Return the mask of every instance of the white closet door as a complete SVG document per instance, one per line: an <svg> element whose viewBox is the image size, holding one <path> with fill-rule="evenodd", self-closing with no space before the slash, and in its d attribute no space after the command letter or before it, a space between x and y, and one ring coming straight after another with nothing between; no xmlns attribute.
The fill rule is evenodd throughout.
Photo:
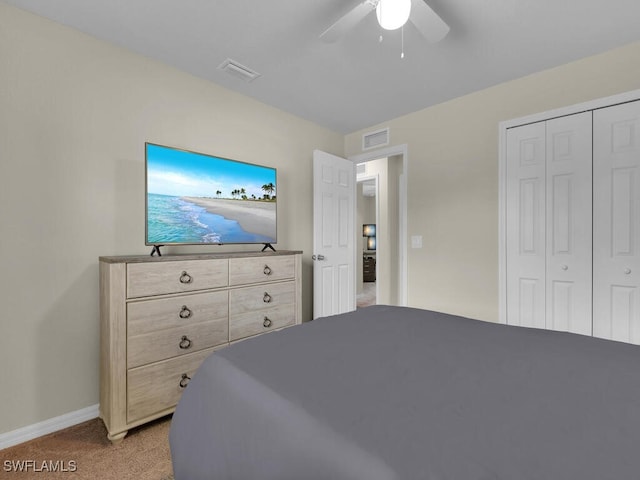
<svg viewBox="0 0 640 480"><path fill-rule="evenodd" d="M546 328L588 335L592 334L592 134L592 112L585 112L546 121Z"/></svg>
<svg viewBox="0 0 640 480"><path fill-rule="evenodd" d="M507 307L507 324L530 327L545 328L545 122L540 122L507 130L507 162L506 215Z"/></svg>
<svg viewBox="0 0 640 480"><path fill-rule="evenodd" d="M640 344L640 102L636 101L594 111L594 257L593 261L594 289L594 336L631 343Z"/></svg>

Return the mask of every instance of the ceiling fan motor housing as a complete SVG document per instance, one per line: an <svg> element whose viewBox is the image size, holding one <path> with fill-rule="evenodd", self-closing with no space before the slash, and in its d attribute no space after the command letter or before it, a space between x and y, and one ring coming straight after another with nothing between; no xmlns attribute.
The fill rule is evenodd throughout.
<svg viewBox="0 0 640 480"><path fill-rule="evenodd" d="M403 26L409 18L411 10L411 0L379 0L376 7L376 13L379 24L383 29L390 30L395 30Z"/></svg>

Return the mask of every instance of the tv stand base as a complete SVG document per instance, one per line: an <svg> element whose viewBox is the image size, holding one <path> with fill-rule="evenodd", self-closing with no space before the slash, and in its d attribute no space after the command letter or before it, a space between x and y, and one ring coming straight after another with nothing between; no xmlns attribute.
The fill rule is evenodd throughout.
<svg viewBox="0 0 640 480"><path fill-rule="evenodd" d="M274 252L276 252L275 248L269 243L265 243L263 248L262 248L261 252L263 252L269 248L270 249Z"/></svg>
<svg viewBox="0 0 640 480"><path fill-rule="evenodd" d="M154 255L156 252L158 256L162 256L160 249L160 247L165 246L163 245L154 245L150 254L150 256L154 256Z"/></svg>

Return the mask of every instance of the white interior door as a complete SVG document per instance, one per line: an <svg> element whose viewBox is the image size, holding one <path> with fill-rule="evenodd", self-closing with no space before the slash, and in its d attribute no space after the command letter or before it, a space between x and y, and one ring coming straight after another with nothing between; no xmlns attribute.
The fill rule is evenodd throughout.
<svg viewBox="0 0 640 480"><path fill-rule="evenodd" d="M314 318L337 314L355 310L355 212L355 195L356 189L355 164L348 160L315 149L313 156L314 166L314 293Z"/></svg>
<svg viewBox="0 0 640 480"><path fill-rule="evenodd" d="M545 235L545 122L540 122L509 129L507 133L506 198L506 243L507 281L506 289L507 303L507 324L529 327L545 328L545 252L546 248Z"/></svg>
<svg viewBox="0 0 640 480"><path fill-rule="evenodd" d="M594 336L631 343L640 344L640 100L594 111L594 255L593 259L594 277Z"/></svg>
<svg viewBox="0 0 640 480"><path fill-rule="evenodd" d="M592 333L592 112L583 112L546 121L546 328L588 335Z"/></svg>

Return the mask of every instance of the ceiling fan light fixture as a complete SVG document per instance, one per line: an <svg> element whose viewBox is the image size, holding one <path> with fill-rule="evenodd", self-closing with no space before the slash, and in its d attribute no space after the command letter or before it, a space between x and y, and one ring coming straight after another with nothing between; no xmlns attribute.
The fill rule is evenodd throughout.
<svg viewBox="0 0 640 480"><path fill-rule="evenodd" d="M379 0L376 9L376 13L379 24L383 29L390 30L394 30L403 26L407 21L409 17L411 8L411 0Z"/></svg>

